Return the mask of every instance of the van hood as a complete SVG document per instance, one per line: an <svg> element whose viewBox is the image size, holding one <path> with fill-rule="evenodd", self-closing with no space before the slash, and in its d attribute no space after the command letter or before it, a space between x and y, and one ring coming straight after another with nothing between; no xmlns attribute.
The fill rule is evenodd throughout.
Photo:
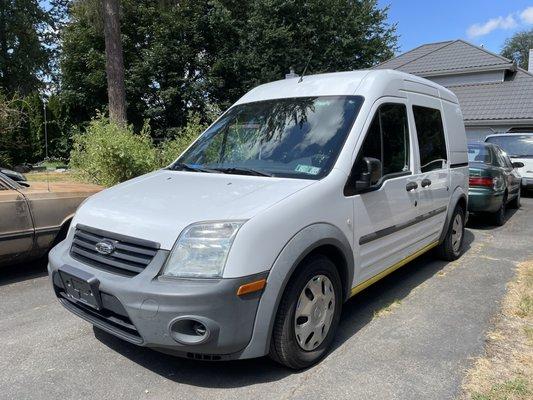
<svg viewBox="0 0 533 400"><path fill-rule="evenodd" d="M171 249L180 233L187 226L198 221L229 220L246 220L316 181L309 180L233 175L225 174L161 170L134 179L101 192L91 197L78 209L72 225L81 224L129 236L150 240L160 243L162 249Z"/></svg>
<svg viewBox="0 0 533 400"><path fill-rule="evenodd" d="M520 162L524 163L524 167L520 168L517 169L520 174L522 177L533 178L533 157L529 158L513 157L511 157L511 161L514 162Z"/></svg>

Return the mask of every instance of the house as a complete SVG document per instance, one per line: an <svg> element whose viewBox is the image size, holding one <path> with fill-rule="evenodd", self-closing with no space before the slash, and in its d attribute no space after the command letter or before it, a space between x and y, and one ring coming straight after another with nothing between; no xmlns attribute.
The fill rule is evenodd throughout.
<svg viewBox="0 0 533 400"><path fill-rule="evenodd" d="M427 78L448 88L457 95L462 109L468 140L483 140L489 134L496 132L521 131L533 131L533 61L530 57L530 72L520 68L512 61L485 49L462 40L456 40L423 45L373 67L380 69L394 69Z"/></svg>

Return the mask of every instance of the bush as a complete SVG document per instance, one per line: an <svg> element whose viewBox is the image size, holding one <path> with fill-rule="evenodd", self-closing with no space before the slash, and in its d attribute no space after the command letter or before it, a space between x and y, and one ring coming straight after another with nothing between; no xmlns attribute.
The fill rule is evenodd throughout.
<svg viewBox="0 0 533 400"><path fill-rule="evenodd" d="M159 147L159 165L163 167L167 166L177 159L190 144L207 128L206 124L202 123L200 115L196 113L193 113L189 115L187 126L177 129L174 133L174 138L163 142Z"/></svg>
<svg viewBox="0 0 533 400"><path fill-rule="evenodd" d="M111 186L154 170L157 166L156 150L153 146L149 133L149 129L146 123L140 134L135 134L131 126L123 127L111 122L105 116L99 115L89 123L85 132L76 132L73 137L73 148L71 152L70 167L84 180L105 186Z"/></svg>

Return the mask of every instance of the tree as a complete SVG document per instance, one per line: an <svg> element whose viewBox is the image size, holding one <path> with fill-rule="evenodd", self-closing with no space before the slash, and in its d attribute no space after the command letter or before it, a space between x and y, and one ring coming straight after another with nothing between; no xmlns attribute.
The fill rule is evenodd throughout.
<svg viewBox="0 0 533 400"><path fill-rule="evenodd" d="M394 27L387 24L387 8L379 8L376 0L255 0L242 2L238 0L214 0L213 9L209 14L211 33L207 54L211 57L209 75L212 97L223 106L228 106L245 92L258 84L283 78L292 66L300 74L308 62L307 74L367 68L394 55L397 41Z"/></svg>
<svg viewBox="0 0 533 400"><path fill-rule="evenodd" d="M529 61L529 50L533 48L533 29L527 31L522 31L515 34L510 38L506 39L504 46L502 50L501 55L507 58L514 60L518 66L524 69L528 70L528 62L533 62L533 60Z"/></svg>
<svg viewBox="0 0 533 400"><path fill-rule="evenodd" d="M208 119L207 112L212 104L225 108L254 86L265 82L283 78L292 66L300 74L309 60L307 74L364 68L369 67L392 56L396 47L395 26L387 24L387 8L380 8L375 0L121 0L121 26L127 105L127 120L139 131L145 119L150 119L152 137L162 139L173 135L186 125L189 115L200 114L203 123ZM70 8L70 19L62 33L62 96L74 123L83 123L95 115L98 109L105 111L107 100L106 89L104 37L102 31L102 16L95 11L94 0L76 0Z"/></svg>
<svg viewBox="0 0 533 400"><path fill-rule="evenodd" d="M109 107L109 115L111 121L123 125L126 123L126 96L124 78L124 67L119 12L119 0L102 0L103 8L104 33L105 41L107 87Z"/></svg>
<svg viewBox="0 0 533 400"><path fill-rule="evenodd" d="M52 21L50 17L40 6L38 0L0 0L0 87L6 95L16 94L25 95L41 87L41 77L48 72L50 60L49 38L47 34L52 28Z"/></svg>

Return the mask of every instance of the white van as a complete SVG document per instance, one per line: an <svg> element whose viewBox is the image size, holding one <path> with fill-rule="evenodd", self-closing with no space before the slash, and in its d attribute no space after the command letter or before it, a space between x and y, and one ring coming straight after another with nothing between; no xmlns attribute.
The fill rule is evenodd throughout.
<svg viewBox="0 0 533 400"><path fill-rule="evenodd" d="M292 369L305 368L321 359L332 344L344 302L368 286L434 247L445 260L454 260L461 255L467 206L468 176L466 135L457 98L448 90L427 80L391 70L344 72L294 78L262 85L248 92L203 133L171 166L115 186L91 197L77 211L66 239L50 252L48 269L58 299L68 310L104 330L131 343L190 358L205 360L243 359L268 355Z"/></svg>
<svg viewBox="0 0 533 400"><path fill-rule="evenodd" d="M487 142L499 145L508 155L514 163L522 163L523 167L517 168L522 179L521 182L521 188L525 195L528 190L533 190L533 133L501 133L487 136L485 140Z"/></svg>

